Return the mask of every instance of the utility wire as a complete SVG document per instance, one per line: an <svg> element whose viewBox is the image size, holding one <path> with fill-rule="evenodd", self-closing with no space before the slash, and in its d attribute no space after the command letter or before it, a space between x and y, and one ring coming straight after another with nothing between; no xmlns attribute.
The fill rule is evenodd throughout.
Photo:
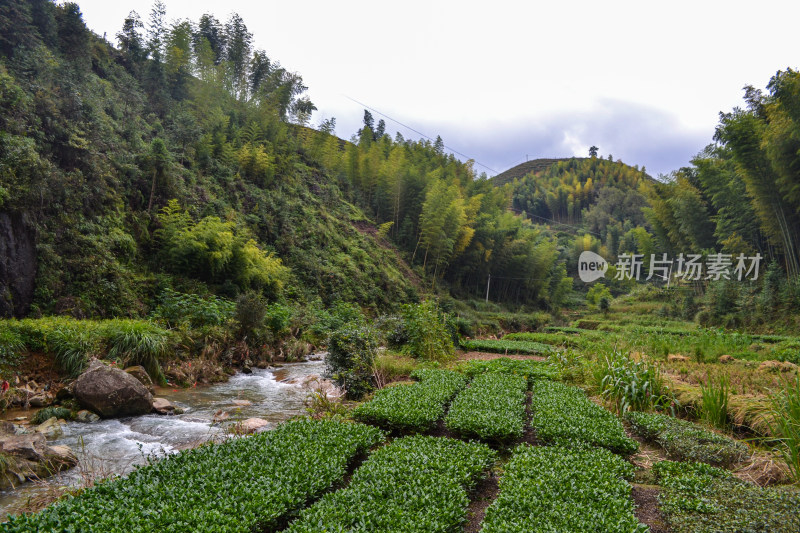
<svg viewBox="0 0 800 533"><path fill-rule="evenodd" d="M435 141L435 139L387 115L386 114L355 99L343 94L344 97L377 114L382 116L403 127L431 141ZM488 170L496 175L500 173L499 172L479 162L474 158L468 156L450 147L443 145L445 149L449 150L451 152L467 159L468 160L473 160L477 166L478 165Z"/></svg>
<svg viewBox="0 0 800 533"><path fill-rule="evenodd" d="M536 218L542 220L558 225L566 227L573 228L576 232L587 233L594 235L600 238L602 238L601 234L583 228L579 226L560 222L544 217L530 213L524 210L520 210L512 207L508 207L508 209L516 213L521 213L532 218Z"/></svg>

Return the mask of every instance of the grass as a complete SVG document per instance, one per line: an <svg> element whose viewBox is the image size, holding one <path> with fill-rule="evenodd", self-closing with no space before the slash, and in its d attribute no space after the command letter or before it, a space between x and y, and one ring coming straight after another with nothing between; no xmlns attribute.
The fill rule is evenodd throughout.
<svg viewBox="0 0 800 533"><path fill-rule="evenodd" d="M645 361L635 361L620 352L613 352L596 361L594 376L595 382L604 399L609 400L614 407L616 413L621 414L631 410L638 411L644 411L651 410L656 407L666 407L671 405L673 401L672 395L665 383L658 367Z"/></svg>
<svg viewBox="0 0 800 533"><path fill-rule="evenodd" d="M728 417L729 393L729 381L727 376L723 375L717 380L713 380L709 378L706 384L701 384L701 388L702 400L700 413L703 420L715 428L723 430L728 429L729 425Z"/></svg>
<svg viewBox="0 0 800 533"><path fill-rule="evenodd" d="M507 354L540 355L547 355L555 350L552 346L538 342L516 341L502 339L500 340L461 340L461 348L466 351L474 351Z"/></svg>
<svg viewBox="0 0 800 533"><path fill-rule="evenodd" d="M102 320L80 320L64 317L45 317L38 319L8 320L0 321L0 342L5 338L19 339L14 345L18 353L23 350L36 351L53 355L58 367L69 377L75 377L83 371L91 357L107 358L118 361L122 365L143 365L154 380L165 383L159 361L175 344L170 332L149 321L124 319ZM20 343L25 348L19 348Z"/></svg>
<svg viewBox="0 0 800 533"><path fill-rule="evenodd" d="M771 432L779 442L779 449L789 469L794 481L800 483L800 376L794 384L787 387L783 392L776 395L772 398L771 412L772 422Z"/></svg>

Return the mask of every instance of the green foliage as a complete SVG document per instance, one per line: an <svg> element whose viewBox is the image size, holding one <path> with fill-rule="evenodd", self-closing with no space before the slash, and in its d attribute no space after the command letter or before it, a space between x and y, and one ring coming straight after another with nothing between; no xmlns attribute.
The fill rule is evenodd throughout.
<svg viewBox="0 0 800 533"><path fill-rule="evenodd" d="M377 391L371 400L357 407L352 413L355 419L392 430L417 432L428 431L444 414L445 405L466 385L466 380L460 373L435 369L420 369L413 372L411 376L421 381L411 385L399 385L385 388Z"/></svg>
<svg viewBox="0 0 800 533"><path fill-rule="evenodd" d="M631 497L631 486L625 481L633 476L633 466L607 450L565 443L564 447L534 447L524 444L516 448L500 479L500 494L487 510L481 531L488 533L542 533L551 531L642 533L649 531L648 527L637 522Z"/></svg>
<svg viewBox="0 0 800 533"><path fill-rule="evenodd" d="M525 423L525 393L528 387L528 379L523 375L490 372L480 375L473 380L467 389L461 392L452 403L445 419L446 427L463 437L476 437L482 440L496 442L506 442L522 437Z"/></svg>
<svg viewBox="0 0 800 533"><path fill-rule="evenodd" d="M141 321L113 320L105 323L104 339L108 346L107 357L111 359L121 361L124 366L137 365L143 366L153 380L161 384L167 384L159 363L159 359L166 355L171 340L168 332L149 322Z"/></svg>
<svg viewBox="0 0 800 533"><path fill-rule="evenodd" d="M462 340L461 345L462 349L468 351L475 351L496 353L511 354L546 355L554 351L553 347L549 345L537 342L506 340L505 338L500 340Z"/></svg>
<svg viewBox="0 0 800 533"><path fill-rule="evenodd" d="M794 383L789 383L784 390L774 395L771 400L771 413L772 417L771 432L779 441L779 448L795 482L800 481L800 377L797 377Z"/></svg>
<svg viewBox="0 0 800 533"><path fill-rule="evenodd" d="M541 380L534 383L531 407L533 414L532 425L538 438L546 442L562 439L574 439L590 444L604 447L616 453L627 455L635 452L638 448L636 442L628 438L620 422L614 415L588 399L581 389L554 382Z"/></svg>
<svg viewBox="0 0 800 533"><path fill-rule="evenodd" d="M171 200L157 218L161 226L160 237L167 264L175 271L206 281L220 283L228 279L233 280L242 290L251 288L265 291L268 295L276 295L281 291L289 272L277 257L260 249L255 241L249 237L246 230L229 221L223 222L219 217L209 216L194 224L187 212L181 212L177 200Z"/></svg>
<svg viewBox="0 0 800 533"><path fill-rule="evenodd" d="M57 407L51 406L40 409L32 416L30 420L32 424L40 424L53 417L58 419L71 420L73 417L71 410L63 407Z"/></svg>
<svg viewBox="0 0 800 533"><path fill-rule="evenodd" d="M180 293L167 288L159 296L159 303L151 314L152 318L165 321L168 326L175 327L185 323L192 327L200 327L220 325L227 323L234 315L235 303L229 300L210 295L204 296L197 294Z"/></svg>
<svg viewBox="0 0 800 533"><path fill-rule="evenodd" d="M85 367L91 357L105 357L116 361L123 365L143 365L154 379L163 380L158 358L165 355L175 341L170 332L148 321L115 319L102 321L69 319L64 317L47 317L39 319L7 320L0 323L0 331L11 331L21 339L28 350L37 351L54 355L56 363L67 376L76 377Z"/></svg>
<svg viewBox="0 0 800 533"><path fill-rule="evenodd" d="M587 302L593 305L599 306L602 299L610 300L612 297L610 290L604 284L600 283L596 283L591 286L586 295Z"/></svg>
<svg viewBox="0 0 800 533"><path fill-rule="evenodd" d="M701 383L701 387L702 401L700 407L700 416L706 422L717 429L724 430L729 427L728 414L728 405L730 392L729 385L729 381L727 375L722 375L715 381L709 376L706 383Z"/></svg>
<svg viewBox="0 0 800 533"><path fill-rule="evenodd" d="M498 358L490 360L474 360L465 362L460 365L459 369L464 372L467 376L472 377L478 376L484 373L495 373L519 375L527 377L529 381L540 379L558 379L558 373L556 368L548 362L544 362L529 360L517 360L506 358Z"/></svg>
<svg viewBox="0 0 800 533"><path fill-rule="evenodd" d="M301 512L298 519L285 531L293 533L328 531L404 531L413 532L458 531L466 520L470 492L495 460L497 454L484 445L445 438L424 436L412 436L398 439L375 452L354 474L346 488L326 495L316 504Z"/></svg>
<svg viewBox="0 0 800 533"><path fill-rule="evenodd" d="M711 431L695 424L666 415L653 413L629 412L626 416L626 420L630 423L632 430L638 435L663 447L669 457L675 460L697 461L716 466L730 467L742 461L747 457L749 452L747 446L726 436Z"/></svg>
<svg viewBox="0 0 800 533"><path fill-rule="evenodd" d="M403 327L405 338L407 339L404 351L416 358L428 361L445 361L453 358L454 352L452 337L447 327L447 319L435 301L427 300L419 304L408 304L403 306Z"/></svg>
<svg viewBox="0 0 800 533"><path fill-rule="evenodd" d="M0 372L3 376L20 363L22 353L25 349L25 344L22 338L18 332L11 329L0 323Z"/></svg>
<svg viewBox="0 0 800 533"><path fill-rule="evenodd" d="M619 352L613 352L610 356L606 355L602 360L598 358L595 364L594 378L604 398L613 402L616 413L622 414L630 410L637 411L648 411L657 407L664 408L673 406L674 401L668 387L664 382L658 367L645 361L636 362L626 355Z"/></svg>
<svg viewBox="0 0 800 533"><path fill-rule="evenodd" d="M339 386L343 387L350 398L358 399L373 389L372 377L378 345L376 334L370 326L359 326L350 324L331 333L328 342L327 371Z"/></svg>
<svg viewBox="0 0 800 533"><path fill-rule="evenodd" d="M205 532L244 532L278 528L311 499L319 496L341 480L353 458L384 439L381 431L359 424L348 424L333 420L315 421L300 419L281 424L277 429L246 438L235 439L221 444L209 444L173 455L135 470L126 477L105 482L82 492L77 496L59 501L38 514L13 516L2 529L9 532L64 529L65 525L88 532L129 533L152 531L169 524L175 530Z"/></svg>
<svg viewBox="0 0 800 533"><path fill-rule="evenodd" d="M340 301L336 301L329 309L322 309L317 311L314 317L314 322L311 326L310 330L316 338L325 339L332 332L342 328L346 325L361 325L366 321L361 310L357 305Z"/></svg>
<svg viewBox="0 0 800 533"><path fill-rule="evenodd" d="M797 531L800 526L800 516L797 512L800 501L800 494L792 491L758 487L738 479L729 472L700 463L661 461L652 467L661 488L658 501L671 529L677 533L692 533L700 531L713 531L723 533L731 533L743 531L765 533L771 532L786 533Z"/></svg>

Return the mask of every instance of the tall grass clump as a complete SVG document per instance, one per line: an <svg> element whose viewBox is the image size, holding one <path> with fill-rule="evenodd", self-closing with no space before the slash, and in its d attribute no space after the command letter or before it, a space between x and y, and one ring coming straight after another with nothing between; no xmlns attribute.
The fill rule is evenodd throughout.
<svg viewBox="0 0 800 533"><path fill-rule="evenodd" d="M25 350L25 345L21 337L18 332L10 328L9 328L5 322L0 323L0 374L5 374L9 367L14 367L19 363L22 352Z"/></svg>
<svg viewBox="0 0 800 533"><path fill-rule="evenodd" d="M702 399L700 407L701 413L701 418L713 427L724 430L728 428L728 405L730 392L728 376L724 375L720 375L716 381L709 376L705 384L701 383L701 389Z"/></svg>
<svg viewBox="0 0 800 533"><path fill-rule="evenodd" d="M100 355L102 350L102 343L94 324L78 323L72 324L67 323L57 326L47 334L45 342L49 350L53 352L57 364L68 377L76 377L83 371L92 356Z"/></svg>
<svg viewBox="0 0 800 533"><path fill-rule="evenodd" d="M595 381L599 388L602 396L613 404L615 411L620 414L630 411L648 411L658 407L662 408L672 406L673 398L668 387L665 383L658 367L645 361L636 362L621 352L615 351L601 359L597 360L594 375Z"/></svg>
<svg viewBox="0 0 800 533"><path fill-rule="evenodd" d="M108 347L107 358L119 360L126 366L131 365L142 365L152 378L162 384L167 383L158 360L167 353L170 343L170 337L167 331L149 322L125 320L112 320L104 324L104 334Z"/></svg>
<svg viewBox="0 0 800 533"><path fill-rule="evenodd" d="M779 448L789 468L792 477L795 482L800 482L800 376L798 376L794 384L790 384L782 393L777 394L772 397L771 413L772 417L771 432L779 441Z"/></svg>

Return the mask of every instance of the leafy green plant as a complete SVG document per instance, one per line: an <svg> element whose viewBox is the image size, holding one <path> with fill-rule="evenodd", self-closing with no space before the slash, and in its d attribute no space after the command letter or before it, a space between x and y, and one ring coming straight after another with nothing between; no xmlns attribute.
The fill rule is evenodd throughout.
<svg viewBox="0 0 800 533"><path fill-rule="evenodd" d="M104 482L82 492L77 496L59 501L37 514L11 516L1 529L7 532L51 531L69 527L88 532L139 533L156 531L168 525L171 530L217 533L276 530L312 499L320 496L343 478L351 461L385 438L380 430L365 425L344 423L340 421L299 419L282 424L272 431L263 432L251 437L234 439L221 444L209 444L170 456L137 469L126 477Z"/></svg>
<svg viewBox="0 0 800 533"><path fill-rule="evenodd" d="M285 531L289 533L306 533L325 531L399 531L424 533L438 531L458 531L466 520L470 492L495 460L497 454L485 445L440 437L412 436L399 439L373 453L365 463L355 472L346 488L327 494L317 503L301 512L298 519Z"/></svg>
<svg viewBox="0 0 800 533"><path fill-rule="evenodd" d="M729 381L727 375L722 374L716 381L708 376L705 384L701 383L701 389L702 399L700 413L701 418L709 424L716 428L724 430L729 427L728 415L729 389Z"/></svg>
<svg viewBox="0 0 800 533"><path fill-rule="evenodd" d="M626 436L624 429L618 419L610 412L589 400L582 390L560 383L542 380L534 382L531 404L533 415L531 424L538 438L548 443L562 439L572 439L607 448L612 451L627 455L635 452L638 448L637 443Z"/></svg>
<svg viewBox="0 0 800 533"><path fill-rule="evenodd" d="M428 361L446 361L452 359L454 355L454 347L451 333L448 328L447 317L440 309L436 302L432 300L427 300L419 304L407 304L403 306L403 328L407 341L403 350L414 357Z"/></svg>
<svg viewBox="0 0 800 533"><path fill-rule="evenodd" d="M484 373L491 373L514 374L525 376L531 381L538 379L556 379L560 376L557 369L552 363L529 360L518 360L506 358L499 358L490 360L472 360L461 364L458 368L468 376L473 377L478 376Z"/></svg>
<svg viewBox="0 0 800 533"><path fill-rule="evenodd" d="M795 482L800 482L800 377L797 377L795 382L789 385L781 392L773 396L771 400L771 413L772 417L771 432L779 441L779 448Z"/></svg>
<svg viewBox="0 0 800 533"><path fill-rule="evenodd" d="M736 478L730 472L701 463L663 461L655 464L653 470L661 490L658 497L662 512L671 531L678 533L693 533L701 531L711 531L723 533L753 532L788 533L800 530L800 515L797 511L800 506L800 494L794 491L759 487Z"/></svg>
<svg viewBox="0 0 800 533"><path fill-rule="evenodd" d="M676 460L698 461L716 466L730 467L744 460L748 455L748 447L742 443L723 435L719 434L687 421L663 414L651 413L631 412L626 414L626 419L635 433L645 439L656 443L664 448L670 458Z"/></svg>
<svg viewBox="0 0 800 533"><path fill-rule="evenodd" d="M476 437L484 441L505 442L522 437L525 423L525 393L528 387L527 377L523 375L499 373L485 373L475 378L468 387L453 400L445 420L446 427L463 437Z"/></svg>
<svg viewBox="0 0 800 533"><path fill-rule="evenodd" d="M625 480L633 478L633 466L607 450L568 442L559 447L532 447L524 443L516 448L501 477L499 495L487 510L481 531L488 533L521 533L563 531L577 532L642 533L649 531L648 527L639 523L635 517L630 484Z"/></svg>
<svg viewBox="0 0 800 533"><path fill-rule="evenodd" d="M229 300L211 295L204 296L177 292L167 287L160 295L158 304L151 314L152 319L166 322L168 326L174 327L187 322L192 327L198 327L222 325L228 322L234 315L235 303Z"/></svg>
<svg viewBox="0 0 800 533"><path fill-rule="evenodd" d="M496 353L511 354L546 355L553 352L554 348L550 345L537 342L519 341L515 341L502 339L500 340L462 340L461 345L462 349L468 351L476 351Z"/></svg>
<svg viewBox="0 0 800 533"><path fill-rule="evenodd" d="M391 430L419 432L429 430L444 414L445 406L466 383L464 376L456 372L434 369L422 369L413 371L412 376L420 381L416 384L391 386L377 391L372 399L354 409L353 415L356 420L376 425Z"/></svg>
<svg viewBox="0 0 800 533"><path fill-rule="evenodd" d="M376 334L371 327L353 325L344 327L331 333L328 342L329 353L326 359L328 372L338 385L344 388L348 397L357 400L373 389L373 371L378 345Z"/></svg>
<svg viewBox="0 0 800 533"><path fill-rule="evenodd" d="M58 419L71 420L73 417L72 412L70 409L62 407L55 407L51 406L40 409L31 418L31 424L40 424L53 417Z"/></svg>
<svg viewBox="0 0 800 533"><path fill-rule="evenodd" d="M646 411L658 407L669 407L673 401L672 396L662 377L658 367L645 361L636 362L621 352L615 352L597 360L595 370L595 380L602 395L605 399L611 401L617 414L622 414L630 410L639 411Z"/></svg>

